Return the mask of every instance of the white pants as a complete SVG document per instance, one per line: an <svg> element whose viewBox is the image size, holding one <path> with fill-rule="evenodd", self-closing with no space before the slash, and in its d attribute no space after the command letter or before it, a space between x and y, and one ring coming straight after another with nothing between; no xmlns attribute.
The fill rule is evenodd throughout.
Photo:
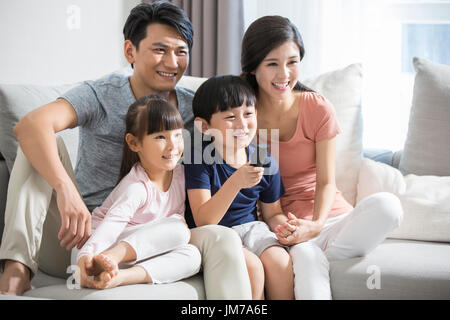
<svg viewBox="0 0 450 320"><path fill-rule="evenodd" d="M300 300L332 299L331 293L329 271L329 261L348 259L367 255L371 251L386 238L391 231L400 225L403 215L403 210L399 199L391 193L380 192L362 199L351 212L335 217L329 218L321 232L318 236L306 242L300 243L291 247L290 252L293 262L295 299Z"/></svg>
<svg viewBox="0 0 450 320"><path fill-rule="evenodd" d="M190 234L188 227L179 219L169 217L132 227L127 227L119 236L116 242L111 247L115 246L122 241L126 242L133 248L136 253L136 260L119 265L125 268L138 265L144 268L155 284L162 283L172 283L189 277L199 272L201 264L201 256L199 251L194 245L189 244ZM75 247L72 251L71 264L76 266L76 256L78 251Z"/></svg>

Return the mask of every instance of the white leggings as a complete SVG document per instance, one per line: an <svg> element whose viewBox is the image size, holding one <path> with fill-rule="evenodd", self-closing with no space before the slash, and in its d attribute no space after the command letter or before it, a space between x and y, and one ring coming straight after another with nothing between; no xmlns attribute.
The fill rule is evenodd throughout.
<svg viewBox="0 0 450 320"><path fill-rule="evenodd" d="M403 210L399 199L391 193L381 192L364 198L348 213L334 217L328 219L320 234L316 237L306 242L300 243L291 247L290 252L293 262L295 299L300 300L327 300L332 298L331 293L329 271L329 261L348 259L367 255L371 251L386 238L391 231L400 225L403 215Z"/></svg>
<svg viewBox="0 0 450 320"><path fill-rule="evenodd" d="M121 233L114 246L123 241L128 243L135 251L137 257L135 261L122 264L119 266L125 268L138 265L144 268L155 284L160 283L170 283L187 278L199 272L201 264L201 256L199 250L194 245L189 244L190 234L188 227L179 219L170 217L151 222L133 227L128 227ZM75 259L78 250L72 249L72 264L76 264Z"/></svg>

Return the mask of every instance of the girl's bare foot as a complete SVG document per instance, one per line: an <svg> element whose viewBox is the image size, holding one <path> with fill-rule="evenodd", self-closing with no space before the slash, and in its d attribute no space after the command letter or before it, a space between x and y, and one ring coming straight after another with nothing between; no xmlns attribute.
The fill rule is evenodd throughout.
<svg viewBox="0 0 450 320"><path fill-rule="evenodd" d="M26 291L31 290L30 279L30 270L26 266L19 262L10 260L5 261L4 271L0 278L0 294L12 295L16 295L21 296Z"/></svg>
<svg viewBox="0 0 450 320"><path fill-rule="evenodd" d="M96 289L108 289L113 288L120 285L122 282L123 278L121 270L120 269L114 277L113 277L107 272L103 272L97 276L95 277L96 285Z"/></svg>
<svg viewBox="0 0 450 320"><path fill-rule="evenodd" d="M143 267L139 266L134 266L127 269L120 269L116 275L117 276L111 277L107 272L103 272L99 275L95 277L96 283L96 289L108 289L123 285L140 284L145 284L152 283L152 280Z"/></svg>
<svg viewBox="0 0 450 320"><path fill-rule="evenodd" d="M100 253L93 258L94 266L99 276L105 273L111 278L115 277L118 273L119 270L117 262L106 254L104 253Z"/></svg>

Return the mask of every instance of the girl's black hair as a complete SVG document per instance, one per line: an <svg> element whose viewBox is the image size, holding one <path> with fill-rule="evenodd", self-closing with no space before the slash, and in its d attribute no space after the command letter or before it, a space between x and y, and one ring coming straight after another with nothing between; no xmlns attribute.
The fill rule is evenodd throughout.
<svg viewBox="0 0 450 320"><path fill-rule="evenodd" d="M276 16L265 16L258 19L251 24L246 31L243 38L241 56L242 77L247 80L257 94L259 88L255 76L250 72L254 72L260 64L271 51L287 41L292 41L298 46L300 54L300 62L305 54L305 50L302 38L300 33L296 26L286 17ZM293 89L297 90L314 92L313 90L298 82Z"/></svg>
<svg viewBox="0 0 450 320"><path fill-rule="evenodd" d="M252 105L256 106L256 96L254 91L250 85L245 80L238 76L228 75L224 76L216 76L208 79L198 88L194 96L192 104L194 117L199 117L204 119L209 123L211 118L214 113L228 110L232 108L238 107L244 104L248 106Z"/></svg>
<svg viewBox="0 0 450 320"><path fill-rule="evenodd" d="M125 135L129 133L136 137L140 142L147 135L162 131L179 129L183 128L183 120L177 108L160 96L155 94L152 94L148 96L140 98L129 107L125 120L126 124ZM130 149L126 141L124 141L122 160L119 176L118 183L127 175L132 168L139 160L138 154Z"/></svg>

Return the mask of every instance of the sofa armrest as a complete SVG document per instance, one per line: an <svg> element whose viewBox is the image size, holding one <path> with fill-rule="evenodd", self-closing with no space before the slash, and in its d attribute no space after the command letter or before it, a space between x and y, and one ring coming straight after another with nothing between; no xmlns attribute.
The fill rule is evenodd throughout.
<svg viewBox="0 0 450 320"><path fill-rule="evenodd" d="M0 244L4 227L4 215L6 204L7 193L9 178L9 172L6 163L7 162L3 159L4 160L0 160Z"/></svg>
<svg viewBox="0 0 450 320"><path fill-rule="evenodd" d="M389 150L381 149L364 149L363 152L363 156L370 159L375 161L384 163L389 165L392 166L393 160L393 152Z"/></svg>
<svg viewBox="0 0 450 320"><path fill-rule="evenodd" d="M394 152L390 150L380 149L364 149L363 152L363 156L370 159L375 161L384 163L397 169L399 168L399 163L402 156L403 150L401 150Z"/></svg>

